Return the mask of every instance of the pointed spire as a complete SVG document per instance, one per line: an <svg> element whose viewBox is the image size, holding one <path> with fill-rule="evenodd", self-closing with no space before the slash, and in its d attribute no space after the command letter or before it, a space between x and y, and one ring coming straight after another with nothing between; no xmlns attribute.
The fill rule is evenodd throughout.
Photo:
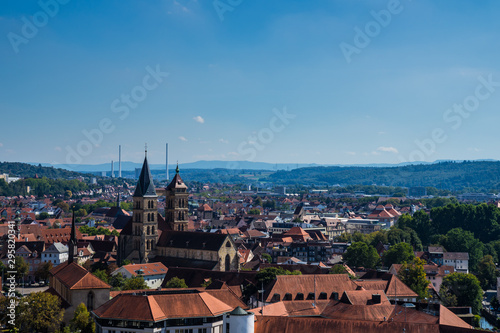
<svg viewBox="0 0 500 333"><path fill-rule="evenodd" d="M70 239L68 244L69 250L69 255L68 262L69 264L73 262L75 254L76 240L76 234L75 217L75 213L74 208L73 206L72 213L72 221Z"/></svg>
<svg viewBox="0 0 500 333"><path fill-rule="evenodd" d="M152 176L146 156L143 164L141 172L133 197L156 196L156 191L154 185ZM147 155L147 150L146 153Z"/></svg>
<svg viewBox="0 0 500 333"><path fill-rule="evenodd" d="M117 201L117 208L120 208L120 192L118 192Z"/></svg>
<svg viewBox="0 0 500 333"><path fill-rule="evenodd" d="M177 160L176 174L179 174L179 165Z"/></svg>

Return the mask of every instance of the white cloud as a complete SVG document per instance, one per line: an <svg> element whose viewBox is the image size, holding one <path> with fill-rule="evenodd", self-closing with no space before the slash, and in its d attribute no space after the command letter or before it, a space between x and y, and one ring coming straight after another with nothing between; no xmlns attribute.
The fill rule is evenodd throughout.
<svg viewBox="0 0 500 333"><path fill-rule="evenodd" d="M205 121L201 116L197 116L193 118L196 122L203 124Z"/></svg>
<svg viewBox="0 0 500 333"><path fill-rule="evenodd" d="M0 142L0 147L3 147L3 143Z"/></svg>
<svg viewBox="0 0 500 333"><path fill-rule="evenodd" d="M229 142L229 141L222 138L220 139L219 140L220 143L228 144Z"/></svg>
<svg viewBox="0 0 500 333"><path fill-rule="evenodd" d="M356 152L349 151L345 153L349 154L347 155L356 155Z"/></svg>
<svg viewBox="0 0 500 333"><path fill-rule="evenodd" d="M57 146L53 149L57 151L62 151L62 148L58 146Z"/></svg>
<svg viewBox="0 0 500 333"><path fill-rule="evenodd" d="M183 136L179 136L178 138L182 141L189 141Z"/></svg>
<svg viewBox="0 0 500 333"><path fill-rule="evenodd" d="M396 154L399 153L397 149L393 147L388 147L380 146L382 147L378 147L377 150L378 151L394 153Z"/></svg>

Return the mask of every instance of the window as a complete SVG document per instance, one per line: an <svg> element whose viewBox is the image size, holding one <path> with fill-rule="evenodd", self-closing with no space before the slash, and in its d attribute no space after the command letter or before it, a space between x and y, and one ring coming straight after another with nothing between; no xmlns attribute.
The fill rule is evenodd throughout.
<svg viewBox="0 0 500 333"><path fill-rule="evenodd" d="M297 293L296 300L304 300L304 294L302 293Z"/></svg>
<svg viewBox="0 0 500 333"><path fill-rule="evenodd" d="M292 294L290 293L286 293L283 299L284 300L292 300Z"/></svg>
<svg viewBox="0 0 500 333"><path fill-rule="evenodd" d="M90 291L87 296L87 307L88 311L92 311L94 308L94 293L91 291Z"/></svg>

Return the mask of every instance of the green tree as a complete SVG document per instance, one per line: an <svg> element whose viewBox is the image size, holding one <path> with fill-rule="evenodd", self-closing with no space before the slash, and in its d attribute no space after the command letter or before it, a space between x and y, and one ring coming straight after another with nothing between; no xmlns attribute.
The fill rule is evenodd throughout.
<svg viewBox="0 0 500 333"><path fill-rule="evenodd" d="M16 256L15 259L15 264L16 278L19 280L23 278L29 271L29 265L25 260L23 257Z"/></svg>
<svg viewBox="0 0 500 333"><path fill-rule="evenodd" d="M50 217L50 215L46 212L41 212L38 217L39 220L44 220Z"/></svg>
<svg viewBox="0 0 500 333"><path fill-rule="evenodd" d="M167 288L188 288L188 287L184 279L181 279L177 277L174 277L165 283L164 287Z"/></svg>
<svg viewBox="0 0 500 333"><path fill-rule="evenodd" d="M455 228L448 231L445 235L440 237L439 243L444 246L447 251L452 252L467 252L469 255L469 267L471 271L475 272L480 259L483 257L484 244L474 237L474 235L472 232L463 230L462 228Z"/></svg>
<svg viewBox="0 0 500 333"><path fill-rule="evenodd" d="M334 265L329 271L329 274L348 274L347 270L346 269L343 265L339 264L336 264L338 265Z"/></svg>
<svg viewBox="0 0 500 333"><path fill-rule="evenodd" d="M429 282L426 277L426 274L424 268L425 261L417 257L416 257L410 262L404 262L399 271L398 276L404 284L405 283L411 289L419 295L419 299L424 299L429 297L428 290Z"/></svg>
<svg viewBox="0 0 500 333"><path fill-rule="evenodd" d="M93 272L94 275L103 281L107 283L109 282L109 276L106 271L107 270L102 269L98 269Z"/></svg>
<svg viewBox="0 0 500 333"><path fill-rule="evenodd" d="M388 250L384 252L383 257L383 261L385 266L389 267L393 264L400 264L404 262L408 262L412 261L415 256L412 248L410 244L406 243L399 243L392 246Z"/></svg>
<svg viewBox="0 0 500 333"><path fill-rule="evenodd" d="M136 290L149 289L149 288L145 282L144 278L141 276L137 276L132 278L126 279L123 288L123 290Z"/></svg>
<svg viewBox="0 0 500 333"><path fill-rule="evenodd" d="M380 259L375 248L374 247L363 242L357 242L349 246L345 252L343 256L344 261L351 267L357 267L374 268L378 263Z"/></svg>
<svg viewBox="0 0 500 333"><path fill-rule="evenodd" d="M287 270L280 267L268 267L259 271L256 276L257 285L260 287L263 282L264 286L268 285L271 282L275 280L277 275L301 275L300 271L297 271L291 272Z"/></svg>
<svg viewBox="0 0 500 333"><path fill-rule="evenodd" d="M272 263L272 259L271 255L270 255L267 253L262 253L261 256L264 259L269 263Z"/></svg>
<svg viewBox="0 0 500 333"><path fill-rule="evenodd" d="M201 284L201 287L206 288L212 284L212 279L210 278L208 279Z"/></svg>
<svg viewBox="0 0 500 333"><path fill-rule="evenodd" d="M49 273L53 266L52 262L49 261L39 266L35 273L34 274L35 278L40 281L44 281L48 280L50 274Z"/></svg>
<svg viewBox="0 0 500 333"><path fill-rule="evenodd" d="M250 210L249 208L248 214L251 215L260 215L261 213L261 211L257 208L251 208Z"/></svg>
<svg viewBox="0 0 500 333"><path fill-rule="evenodd" d="M483 290L487 290L490 286L496 285L496 268L495 264L491 255L486 255L479 261L476 275L480 283Z"/></svg>
<svg viewBox="0 0 500 333"><path fill-rule="evenodd" d="M92 318L84 303L81 303L76 309L73 317L70 322L70 327L73 332L90 333L95 333L95 323Z"/></svg>
<svg viewBox="0 0 500 333"><path fill-rule="evenodd" d="M114 274L109 277L109 282L108 282L112 287L113 290L122 290L122 287L123 289L125 283L125 279L122 274L118 273L116 274Z"/></svg>
<svg viewBox="0 0 500 333"><path fill-rule="evenodd" d="M27 295L19 304L20 314L16 321L21 331L28 332L52 332L59 328L63 318L64 311L61 307L61 302L59 297L45 292L38 292Z"/></svg>
<svg viewBox="0 0 500 333"><path fill-rule="evenodd" d="M55 205L60 208L65 212L68 212L69 210L69 204L63 201L60 202Z"/></svg>
<svg viewBox="0 0 500 333"><path fill-rule="evenodd" d="M482 307L482 296L483 292L481 288L479 280L473 274L457 273L453 273L444 277L440 290L440 294L445 306L470 306L474 314L479 314Z"/></svg>

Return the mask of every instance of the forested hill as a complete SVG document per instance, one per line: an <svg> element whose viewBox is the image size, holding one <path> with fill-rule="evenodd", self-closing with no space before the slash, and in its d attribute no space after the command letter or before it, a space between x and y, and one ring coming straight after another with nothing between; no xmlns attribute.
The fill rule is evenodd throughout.
<svg viewBox="0 0 500 333"><path fill-rule="evenodd" d="M0 174L6 173L13 177L31 178L36 176L37 174L39 178L46 177L52 179L56 179L61 178L66 179L78 177L84 175L80 173L57 168L49 167L37 166L25 163L15 162L0 162Z"/></svg>
<svg viewBox="0 0 500 333"><path fill-rule="evenodd" d="M432 164L413 165L394 167L315 167L295 169L291 171L279 171L268 176L265 180L277 184L299 184L352 185L356 184L363 185L370 185L374 184L392 186L432 186L440 189L461 190L465 189L483 191L500 191L500 162L480 161L466 161L464 162L444 162Z"/></svg>

